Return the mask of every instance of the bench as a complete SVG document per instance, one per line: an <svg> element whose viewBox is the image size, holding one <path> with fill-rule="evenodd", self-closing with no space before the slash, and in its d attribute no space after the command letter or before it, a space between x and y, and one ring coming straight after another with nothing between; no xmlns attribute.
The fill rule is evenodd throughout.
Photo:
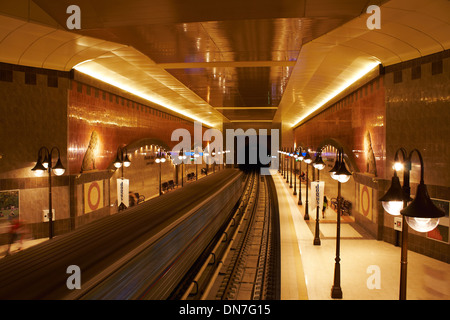
<svg viewBox="0 0 450 320"><path fill-rule="evenodd" d="M172 191L175 187L174 181L173 180L169 180L171 181L168 181L168 189L172 189Z"/></svg>
<svg viewBox="0 0 450 320"><path fill-rule="evenodd" d="M194 180L195 178L195 173L191 172L193 173L189 173L187 176L187 180L189 181L190 180Z"/></svg>
<svg viewBox="0 0 450 320"><path fill-rule="evenodd" d="M350 216L351 215L352 203L350 201L344 200L343 203L342 208L342 212L345 213Z"/></svg>
<svg viewBox="0 0 450 320"><path fill-rule="evenodd" d="M335 210L337 210L337 207L338 203L337 198L331 198L330 207Z"/></svg>
<svg viewBox="0 0 450 320"><path fill-rule="evenodd" d="M350 201L346 200L342 197L341 198L341 214L345 214L344 213L351 216L352 204ZM337 198L332 198L331 201L330 207L337 211L338 203L338 202Z"/></svg>
<svg viewBox="0 0 450 320"><path fill-rule="evenodd" d="M138 193L132 192L130 192L129 195L129 206L131 207L139 204L145 201L145 196Z"/></svg>
<svg viewBox="0 0 450 320"><path fill-rule="evenodd" d="M164 192L169 190L169 183L167 182L165 182L161 184L161 190Z"/></svg>

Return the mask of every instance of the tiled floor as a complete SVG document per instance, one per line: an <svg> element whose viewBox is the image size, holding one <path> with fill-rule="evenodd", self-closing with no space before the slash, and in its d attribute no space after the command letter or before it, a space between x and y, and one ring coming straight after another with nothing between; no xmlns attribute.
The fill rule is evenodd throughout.
<svg viewBox="0 0 450 320"><path fill-rule="evenodd" d="M28 248L48 240L47 238L45 239L24 239L22 243L18 242L15 242L15 243L11 245L10 251L10 255L19 253L24 250ZM4 258L6 255L8 247L8 245L1 245L0 248L0 259Z"/></svg>
<svg viewBox="0 0 450 320"><path fill-rule="evenodd" d="M307 223L303 218L304 206L297 206L297 196L292 196L293 191L278 173L273 175L277 191L280 208L282 259L282 300L308 299L313 300L330 300L334 276L334 268L336 252L336 225L335 221L336 215L333 210L327 209L325 220L320 223L321 246L313 245L316 211L310 208L310 219ZM399 295L400 269L400 248L382 241L375 240L359 229L357 225L346 222L341 225L341 286L344 300L397 300ZM407 299L434 300L450 300L450 265L446 263L409 251L408 256L408 264ZM301 190L305 193L305 184Z"/></svg>

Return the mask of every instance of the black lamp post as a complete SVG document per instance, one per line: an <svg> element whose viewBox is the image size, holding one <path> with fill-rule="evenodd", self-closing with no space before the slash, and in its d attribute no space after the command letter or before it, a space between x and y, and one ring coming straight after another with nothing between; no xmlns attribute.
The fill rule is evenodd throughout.
<svg viewBox="0 0 450 320"><path fill-rule="evenodd" d="M194 153L194 158L196 169L196 182L198 179L198 160L200 157L200 156L197 150L195 150Z"/></svg>
<svg viewBox="0 0 450 320"><path fill-rule="evenodd" d="M292 148L291 147L288 160L290 164L290 178L289 185L290 183L289 187L292 188L293 188L292 181L292 173L294 161Z"/></svg>
<svg viewBox="0 0 450 320"><path fill-rule="evenodd" d="M32 170L36 176L43 176L46 170L48 171L49 191L49 211L48 215L49 221L49 238L52 239L53 237L53 227L52 204L52 181L51 174L53 171L56 176L61 176L65 173L65 169L61 161L59 148L53 147L50 152L47 147L41 147L38 153L38 159L36 164ZM56 163L53 167L52 162L53 151L57 151L58 158Z"/></svg>
<svg viewBox="0 0 450 320"><path fill-rule="evenodd" d="M334 282L331 291L331 297L335 299L342 299L342 290L340 284L340 223L342 201L341 196L341 184L346 182L351 178L351 173L347 170L344 159L344 153L342 148L338 150L334 167L330 170L330 174L332 178L338 181L338 195L337 199L338 203L337 214L337 222L336 245L335 270L334 271Z"/></svg>
<svg viewBox="0 0 450 320"><path fill-rule="evenodd" d="M286 158L287 164L287 176L286 183L290 184L290 175L292 168L291 162L290 161L291 159L290 154L291 156L290 150L291 149L287 148ZM293 185L289 186L292 187L292 186Z"/></svg>
<svg viewBox="0 0 450 320"><path fill-rule="evenodd" d="M159 163L159 194L161 197L162 193L162 163L165 163L166 161L165 151L162 151L161 148L159 148L155 161L158 165Z"/></svg>
<svg viewBox="0 0 450 320"><path fill-rule="evenodd" d="M300 146L298 150L298 158L297 158L300 163L299 174L299 196L298 205L302 205L302 190L301 186L302 186L301 180L302 166L302 162L304 158L303 154L302 153L302 149Z"/></svg>
<svg viewBox="0 0 450 320"><path fill-rule="evenodd" d="M435 206L428 194L426 185L424 183L424 165L422 156L419 150L415 149L410 152L408 156L405 148L399 148L395 154L394 174L390 188L383 197L378 200L381 201L384 208L388 213L395 216L402 215L402 236L401 259L400 285L399 300L406 300L407 282L407 259L408 225L413 229L419 232L428 232L434 229L439 223L439 218L446 214ZM421 178L416 192L416 196L413 201L410 196L410 172L412 169L412 156L415 152L418 156L421 167ZM403 168L404 173L403 186L401 188L397 172ZM403 159L403 163L399 161L399 154L401 154Z"/></svg>
<svg viewBox="0 0 450 320"><path fill-rule="evenodd" d="M131 164L131 162L128 156L128 154L127 149L123 147L119 147L117 151L117 155L116 158L114 162L114 166L118 169L122 168L122 179L124 176L124 167L128 168Z"/></svg>
<svg viewBox="0 0 450 320"><path fill-rule="evenodd" d="M114 162L114 166L118 169L122 168L121 176L123 181L124 175L124 167L129 167L131 164L130 158L129 160L127 149L123 147L119 147L117 151L117 155L115 160ZM127 208L125 205L122 201L118 208L118 211L121 211Z"/></svg>
<svg viewBox="0 0 450 320"><path fill-rule="evenodd" d="M206 176L208 175L209 167L209 156L210 158L209 149L208 151L204 151L203 154L204 159L205 157L206 172Z"/></svg>
<svg viewBox="0 0 450 320"><path fill-rule="evenodd" d="M277 151L278 155L278 172L281 173L281 166L282 164L280 160L281 156L280 157L281 153L281 150L279 150Z"/></svg>
<svg viewBox="0 0 450 320"><path fill-rule="evenodd" d="M304 161L306 164L306 198L305 211L304 220L309 220L309 199L308 195L309 185L309 179L308 175L309 175L308 169L308 165L312 163L312 160L309 154L309 152L307 149L306 153L306 157L305 155Z"/></svg>
<svg viewBox="0 0 450 320"><path fill-rule="evenodd" d="M294 196L297 195L296 186L296 172L298 155L294 147L293 159L294 167L294 190L293 194Z"/></svg>
<svg viewBox="0 0 450 320"><path fill-rule="evenodd" d="M183 188L184 184L184 174L183 167L184 161L187 157L184 155L184 151L182 149L179 153L179 160L181 160L181 185Z"/></svg>
<svg viewBox="0 0 450 320"><path fill-rule="evenodd" d="M313 243L315 245L321 245L320 236L320 231L319 214L320 210L319 205L320 199L316 199L316 218L315 231L315 235ZM318 171L317 181L321 182L320 181L320 177L319 176L320 170L324 169L325 165L323 161L321 156L322 150L319 150L313 163L313 167L317 169Z"/></svg>

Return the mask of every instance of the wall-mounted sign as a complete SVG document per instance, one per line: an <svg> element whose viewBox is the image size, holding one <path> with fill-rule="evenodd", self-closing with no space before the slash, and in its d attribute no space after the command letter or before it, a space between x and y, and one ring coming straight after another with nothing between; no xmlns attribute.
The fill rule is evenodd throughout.
<svg viewBox="0 0 450 320"><path fill-rule="evenodd" d="M323 204L324 193L325 183L324 181L314 181L312 182L311 183L311 188L310 199L311 207L317 207L322 208Z"/></svg>
<svg viewBox="0 0 450 320"><path fill-rule="evenodd" d="M373 205L372 200L373 202L372 188L369 187L365 185L360 184L359 187L359 202L358 200L359 206L359 212L368 219L372 221L373 217Z"/></svg>
<svg viewBox="0 0 450 320"><path fill-rule="evenodd" d="M394 230L401 231L402 231L402 217L400 216L401 217L396 216L395 218L394 216Z"/></svg>
<svg viewBox="0 0 450 320"><path fill-rule="evenodd" d="M49 222L49 210L47 209L45 210L43 210L43 222ZM55 209L52 209L52 221L55 221L56 219L55 213Z"/></svg>
<svg viewBox="0 0 450 320"><path fill-rule="evenodd" d="M97 181L93 182L84 184L84 202L85 214L98 210L104 207L103 194L103 181Z"/></svg>
<svg viewBox="0 0 450 320"><path fill-rule="evenodd" d="M129 205L129 180L120 178L118 179L117 180L117 192L118 206L119 206L123 203L128 209Z"/></svg>

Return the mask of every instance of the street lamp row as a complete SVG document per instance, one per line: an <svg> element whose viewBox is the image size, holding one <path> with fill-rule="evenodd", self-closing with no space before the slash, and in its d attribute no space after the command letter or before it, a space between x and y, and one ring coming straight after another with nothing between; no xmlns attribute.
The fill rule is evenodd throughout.
<svg viewBox="0 0 450 320"><path fill-rule="evenodd" d="M39 148L36 164L31 170L35 175L37 177L42 177L47 171L48 175L49 197L49 211L48 215L49 223L49 238L52 239L54 235L53 216L52 189L52 173L57 176L63 176L66 170L61 161L61 153L59 147L53 147L50 151L46 146ZM124 168L130 167L131 161L126 148L124 147L119 147L113 165L117 169L122 169L122 179L124 174ZM166 162L167 154L165 150L161 147L157 147L158 151L155 162L160 165L159 184L159 193L162 194L161 185L161 164ZM179 157L180 160L184 160L187 158L181 150ZM216 154L225 155L231 151L227 150L225 151L220 151ZM201 156L197 152L192 157L197 158ZM56 151L56 163L53 165L55 153ZM203 156L206 158L210 155L204 152ZM183 176L182 178L182 185L183 183Z"/></svg>
<svg viewBox="0 0 450 320"><path fill-rule="evenodd" d="M392 178L390 187L384 196L379 199L385 211L394 216L402 216L402 236L401 259L400 289L399 296L399 300L406 300L408 226L418 232L429 232L435 229L439 224L439 220L446 214L433 203L428 193L426 184L424 182L424 164L422 155L418 149L414 149L409 154L404 148L400 148L395 152L394 174ZM336 154L336 160L334 165L330 172L331 177L338 182L337 225L335 266L334 281L331 292L332 298L342 298L342 291L340 285L340 220L342 203L341 190L341 184L349 181L351 174L346 168L343 149L341 147ZM420 181L417 187L416 195L414 199L411 198L410 186L410 173L412 169L412 158L415 153L420 161ZM281 158L282 155L295 158L308 164L312 163L308 150L303 158L302 147L300 146L294 153L285 151L279 151ZM319 170L325 168L321 155L322 150L318 150L313 166ZM304 220L309 220L308 209L308 165L307 166L306 184L307 182L306 195L307 196ZM281 161L279 171L285 176L288 169L288 165ZM403 170L403 187L401 184L397 172ZM299 205L301 205L301 190L300 188ZM317 234L318 219L317 217L316 228L316 236ZM294 196L296 191L294 188Z"/></svg>
<svg viewBox="0 0 450 320"><path fill-rule="evenodd" d="M336 154L335 164L329 173L333 179L338 181L338 187L337 222L336 251L334 278L333 285L331 289L331 297L337 299L342 299L342 290L340 284L340 227L341 221L340 221L342 201L341 196L341 184L349 181L351 174L346 168L343 149L339 149ZM323 148L318 150L314 162L309 154L309 150L303 153L303 148L299 147L293 153L284 151L285 150L279 151L280 157L284 156L288 156L300 162L300 174L301 172L301 162L303 161L307 164L306 173L306 198L304 220L309 220L309 203L308 194L309 186L308 187L309 180L308 164L312 164L319 172L325 168L326 166L322 158L322 152ZM319 214L319 208L317 206L315 235L313 245L320 245ZM281 163L280 173L285 174L286 170L284 163ZM301 178L300 183L299 200L298 204L302 206L301 195ZM294 166L294 176L295 174L295 164ZM294 196L296 191L294 188ZM292 165L290 169L292 170Z"/></svg>

